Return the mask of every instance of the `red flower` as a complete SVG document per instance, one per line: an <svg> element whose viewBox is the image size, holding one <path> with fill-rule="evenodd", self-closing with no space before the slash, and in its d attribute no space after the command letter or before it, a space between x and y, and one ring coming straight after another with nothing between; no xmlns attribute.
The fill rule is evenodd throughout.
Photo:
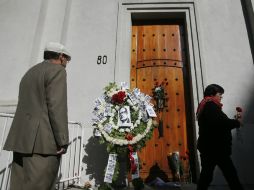
<svg viewBox="0 0 254 190"><path fill-rule="evenodd" d="M113 103L117 102L118 98L118 95L116 94L115 93L112 97L112 101Z"/></svg>
<svg viewBox="0 0 254 190"><path fill-rule="evenodd" d="M241 107L236 107L236 111L238 112L242 112L243 111Z"/></svg>
<svg viewBox="0 0 254 190"><path fill-rule="evenodd" d="M133 138L132 134L128 133L129 134L126 134L125 138L129 141L131 141Z"/></svg>
<svg viewBox="0 0 254 190"><path fill-rule="evenodd" d="M184 153L180 154L180 159L184 160L188 160L189 158L189 151L188 150Z"/></svg>
<svg viewBox="0 0 254 190"><path fill-rule="evenodd" d="M112 97L112 101L113 103L122 104L123 103L126 96L125 92L123 91L119 91L118 93L113 95Z"/></svg>
<svg viewBox="0 0 254 190"><path fill-rule="evenodd" d="M119 91L118 93L118 97L120 102L124 102L123 101L126 96L125 92L123 91Z"/></svg>

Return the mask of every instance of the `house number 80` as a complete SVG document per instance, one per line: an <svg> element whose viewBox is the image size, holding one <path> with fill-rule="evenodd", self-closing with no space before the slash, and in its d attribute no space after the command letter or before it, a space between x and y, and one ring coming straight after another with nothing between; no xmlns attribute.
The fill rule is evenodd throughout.
<svg viewBox="0 0 254 190"><path fill-rule="evenodd" d="M106 64L107 62L107 56L105 55L101 56L98 56L97 59L97 63L98 65L102 63L102 64Z"/></svg>

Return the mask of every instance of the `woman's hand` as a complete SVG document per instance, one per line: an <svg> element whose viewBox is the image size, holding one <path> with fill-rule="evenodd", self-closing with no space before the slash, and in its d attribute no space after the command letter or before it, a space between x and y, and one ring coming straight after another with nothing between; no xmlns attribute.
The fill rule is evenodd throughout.
<svg viewBox="0 0 254 190"><path fill-rule="evenodd" d="M234 117L235 119L240 120L242 117L241 113L237 112L237 113Z"/></svg>
<svg viewBox="0 0 254 190"><path fill-rule="evenodd" d="M242 117L242 111L243 111L241 107L236 107L236 115L233 117L240 122L240 126L243 126Z"/></svg>

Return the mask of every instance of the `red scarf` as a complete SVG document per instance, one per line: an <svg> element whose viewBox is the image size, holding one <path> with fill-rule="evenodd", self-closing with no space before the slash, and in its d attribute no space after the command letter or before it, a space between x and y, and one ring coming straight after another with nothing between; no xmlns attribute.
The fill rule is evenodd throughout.
<svg viewBox="0 0 254 190"><path fill-rule="evenodd" d="M207 97L203 97L205 98L200 102L198 107L197 110L196 115L198 119L201 113L202 113L203 109L206 104L206 103L211 101L215 103L215 104L219 106L220 110L222 108L223 104L222 104L216 99L212 96L205 96Z"/></svg>

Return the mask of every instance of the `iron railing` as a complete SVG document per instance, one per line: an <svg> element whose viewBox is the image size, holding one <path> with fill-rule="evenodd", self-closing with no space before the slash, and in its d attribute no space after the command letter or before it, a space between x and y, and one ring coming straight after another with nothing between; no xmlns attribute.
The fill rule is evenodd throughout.
<svg viewBox="0 0 254 190"><path fill-rule="evenodd" d="M80 122L68 121L69 135L70 140L68 148L67 153L62 156L60 165L56 187L58 190L65 189L71 185L75 185L80 186L81 170L82 166L83 144L84 129ZM11 169L12 156L12 152L6 151L2 149L9 131L10 127L14 114L0 113L0 134L1 138L0 145L0 190L9 190L9 182Z"/></svg>

